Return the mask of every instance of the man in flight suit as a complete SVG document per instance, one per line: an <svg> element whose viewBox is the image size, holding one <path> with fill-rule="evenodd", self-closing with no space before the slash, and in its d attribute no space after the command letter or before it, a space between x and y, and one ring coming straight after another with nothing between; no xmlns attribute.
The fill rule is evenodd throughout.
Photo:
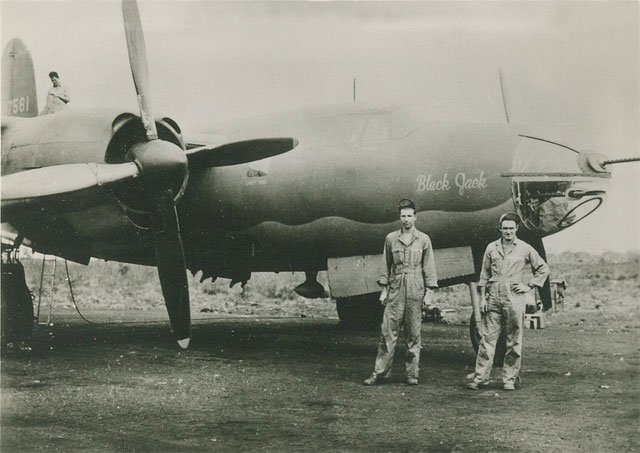
<svg viewBox="0 0 640 453"><path fill-rule="evenodd" d="M389 376L401 326L404 326L407 350L405 358L406 380L407 385L418 385L418 379L421 342L422 304L431 305L433 298L433 289L437 287L437 278L432 245L429 237L415 228L416 216L415 204L410 200L404 199L398 204L402 228L387 235L383 252L385 268L378 282L382 289L379 302L385 307L381 329L381 334L373 375L365 380L364 385L376 385L380 380Z"/></svg>
<svg viewBox="0 0 640 453"><path fill-rule="evenodd" d="M485 252L478 286L480 290L480 308L482 315L482 336L477 355L474 378L466 387L472 390L489 383L497 341L503 328L506 329L506 350L503 369L503 382L505 390L514 390L521 364L524 317L527 299L534 295L530 292L536 287L542 287L549 274L549 269L546 263L530 245L518 239L516 235L520 219L516 213L507 213L501 217L499 223L501 238L489 244Z"/></svg>

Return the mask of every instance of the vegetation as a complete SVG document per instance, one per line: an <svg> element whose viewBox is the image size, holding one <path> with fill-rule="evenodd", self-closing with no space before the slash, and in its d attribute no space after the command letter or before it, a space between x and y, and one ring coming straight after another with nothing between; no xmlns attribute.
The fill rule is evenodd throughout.
<svg viewBox="0 0 640 453"><path fill-rule="evenodd" d="M294 291L295 286L304 281L304 273L254 273L243 291L239 284L230 289L227 278L199 283L199 274L189 277L192 313L207 312L224 315L290 316L299 317L335 317L335 306L329 296L322 299L310 300L298 296ZM637 310L640 299L640 253L617 254L608 253L598 256L582 252L565 252L550 256L549 263L552 270L552 278L563 278L567 283L565 309L576 310ZM68 263L75 298L80 310L105 309L154 310L163 309L164 304L155 268L143 266L93 260L89 266ZM437 306L445 311L445 317L449 322L462 323L468 320L471 312L468 290L465 284L438 290ZM64 260L57 260L53 302L56 308L74 308L65 278ZM23 252L21 260L24 264L29 286L38 299L43 258ZM47 263L41 300L43 305L48 304L51 297L51 275L53 263ZM325 272L319 274L319 281L328 289L327 277Z"/></svg>

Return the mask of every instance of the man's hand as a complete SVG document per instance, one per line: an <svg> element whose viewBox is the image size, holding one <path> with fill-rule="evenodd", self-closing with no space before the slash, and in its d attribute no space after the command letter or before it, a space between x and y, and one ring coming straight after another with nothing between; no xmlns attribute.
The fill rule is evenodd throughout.
<svg viewBox="0 0 640 453"><path fill-rule="evenodd" d="M523 294L527 293L533 289L529 286L525 284L521 283L513 283L511 286L511 290L517 295Z"/></svg>
<svg viewBox="0 0 640 453"><path fill-rule="evenodd" d="M434 292L431 288L427 288L423 299L422 308L425 309L431 309L433 305L434 296Z"/></svg>
<svg viewBox="0 0 640 453"><path fill-rule="evenodd" d="M479 302L480 313L484 313L488 312L488 305L485 296L481 296Z"/></svg>
<svg viewBox="0 0 640 453"><path fill-rule="evenodd" d="M383 287L379 299L382 306L385 306L387 301L388 295L388 289L387 287Z"/></svg>

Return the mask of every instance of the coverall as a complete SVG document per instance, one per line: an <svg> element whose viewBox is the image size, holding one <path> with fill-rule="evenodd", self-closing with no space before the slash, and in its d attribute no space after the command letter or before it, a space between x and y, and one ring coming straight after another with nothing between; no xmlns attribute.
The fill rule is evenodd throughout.
<svg viewBox="0 0 640 453"><path fill-rule="evenodd" d="M418 379L421 343L422 303L427 287L437 287L437 278L432 245L429 236L415 229L407 243L401 239L401 229L386 236L383 254L385 268L377 284L388 287L388 296L384 311L380 338L374 372L377 376L386 377L390 372L401 326L404 325L407 349L405 358L406 378Z"/></svg>
<svg viewBox="0 0 640 453"><path fill-rule="evenodd" d="M512 290L512 283L520 283L542 287L549 274L549 269L546 263L530 245L516 238L510 252L505 254L500 239L489 244L485 252L478 286L485 286L488 312L483 315L482 322L483 332L477 355L474 382L485 383L489 382L497 341L504 327L506 335L506 352L503 369L503 383L514 383L519 374L521 364L524 316L527 300L532 297L532 293L515 294Z"/></svg>

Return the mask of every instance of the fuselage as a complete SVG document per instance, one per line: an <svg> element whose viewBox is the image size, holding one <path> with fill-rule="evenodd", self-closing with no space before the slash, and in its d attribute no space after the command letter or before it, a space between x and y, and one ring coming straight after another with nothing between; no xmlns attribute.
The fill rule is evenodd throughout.
<svg viewBox="0 0 640 453"><path fill-rule="evenodd" d="M586 166L583 155L566 147L518 134L518 130L509 124L429 122L416 107L374 109L352 105L223 123L217 128L220 140L230 141L264 137L296 137L299 146L285 153L248 164L193 170L178 209L188 269L226 277L238 271L325 270L328 257L380 254L385 234L399 227L397 205L399 198L412 198L418 209L417 228L429 234L436 249L486 243L497 235L496 220L504 212L517 210L527 218L527 198L546 191L546 195L566 199L565 215L586 198L567 198L567 191L573 186L596 188L597 198L601 201L609 173L597 173ZM74 248L85 248L81 254L111 260L153 265L154 261L149 231L134 224L115 195L105 193L103 198L82 209L55 215L35 213L18 219L6 219L40 250L71 256ZM10 118L2 133L2 173L7 174L36 167L81 162L109 162L115 152L113 122L119 112L67 112L29 119ZM541 237L569 226L585 216L580 212L543 227L532 218L527 226Z"/></svg>

